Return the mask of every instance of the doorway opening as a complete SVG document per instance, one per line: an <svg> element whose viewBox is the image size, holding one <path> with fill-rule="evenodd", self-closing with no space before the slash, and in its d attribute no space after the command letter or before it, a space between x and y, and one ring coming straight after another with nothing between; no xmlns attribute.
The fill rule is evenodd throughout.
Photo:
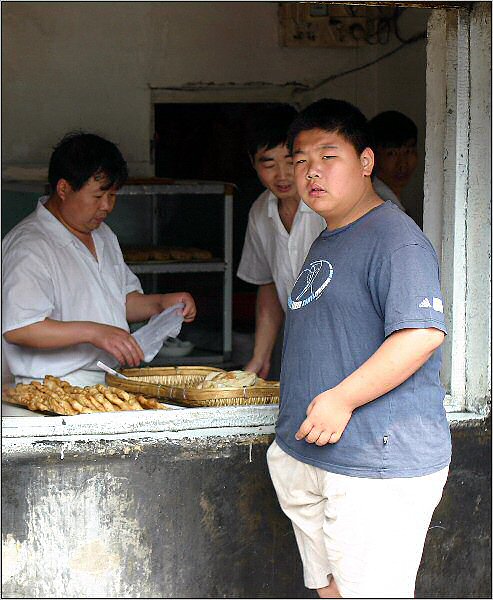
<svg viewBox="0 0 493 600"><path fill-rule="evenodd" d="M251 116L258 110L266 106L275 106L283 103L248 102L198 103L156 103L154 111L155 126L154 145L155 175L163 178L230 182L235 184L233 218L233 327L238 330L253 330L255 321L255 305L256 287L237 278L236 272L241 256L250 207L263 189L250 162L245 143L246 126ZM190 223L190 227L199 227L201 223Z"/></svg>

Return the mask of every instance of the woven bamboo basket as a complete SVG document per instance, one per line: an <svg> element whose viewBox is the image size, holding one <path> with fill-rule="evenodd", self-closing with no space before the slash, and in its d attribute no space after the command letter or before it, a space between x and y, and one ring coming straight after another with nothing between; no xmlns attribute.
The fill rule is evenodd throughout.
<svg viewBox="0 0 493 600"><path fill-rule="evenodd" d="M107 384L134 393L166 399L188 407L249 405L274 404L279 402L279 382L263 382L259 385L232 390L210 389L203 390L192 387L203 381L210 372L225 372L220 368L198 366L179 366L177 367L164 367L138 368L122 370L121 373L131 379L124 379L107 374L106 379Z"/></svg>

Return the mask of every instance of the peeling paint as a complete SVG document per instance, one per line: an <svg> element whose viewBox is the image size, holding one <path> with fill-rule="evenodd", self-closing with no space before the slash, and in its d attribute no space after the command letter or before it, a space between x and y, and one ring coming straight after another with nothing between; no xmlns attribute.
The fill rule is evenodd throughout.
<svg viewBox="0 0 493 600"><path fill-rule="evenodd" d="M136 577L147 587L152 574L150 561L152 553L143 536L141 527L137 519L138 512L133 492L129 489L127 477L116 477L107 472L99 472L88 478L82 472L77 485L66 487L52 475L49 468L39 473L39 477L26 491L27 507L27 538L22 544L10 535L3 542L4 567L2 575L6 580L16 576L15 585L17 590L29 590L29 597L132 597L127 583Z"/></svg>
<svg viewBox="0 0 493 600"><path fill-rule="evenodd" d="M105 545L99 540L94 540L83 545L75 550L69 562L69 566L72 570L77 571L84 572L95 575L99 575L107 571L115 569L120 566L120 560L118 554L111 553Z"/></svg>
<svg viewBox="0 0 493 600"><path fill-rule="evenodd" d="M215 512L215 508L213 504L207 499L204 493L202 493L200 499L199 503L203 513L201 520L202 524L213 540L220 538L220 533Z"/></svg>
<svg viewBox="0 0 493 600"><path fill-rule="evenodd" d="M149 432L124 433L116 434L50 436L45 439L24 436L25 431L19 431L19 437L2 437L2 457L4 461L17 460L23 455L31 457L35 455L44 456L51 452L59 455L62 447L65 459L85 455L89 447L93 455L111 457L130 458L132 452L141 453L151 445L158 447L164 443L184 447L186 443L190 443L190 458L195 458L199 456L198 448L207 448L210 453L210 440L215 439L217 449L229 446L233 440L247 439L246 443L250 443L250 439L272 435L274 431L273 425L247 428L229 428L225 431L220 431L216 429L203 429L198 431L168 432L153 433ZM125 451L128 444L132 445L133 451Z"/></svg>
<svg viewBox="0 0 493 600"><path fill-rule="evenodd" d="M10 579L18 574L22 568L26 558L26 554L23 543L15 539L13 535L9 533L4 537L2 537L2 587Z"/></svg>

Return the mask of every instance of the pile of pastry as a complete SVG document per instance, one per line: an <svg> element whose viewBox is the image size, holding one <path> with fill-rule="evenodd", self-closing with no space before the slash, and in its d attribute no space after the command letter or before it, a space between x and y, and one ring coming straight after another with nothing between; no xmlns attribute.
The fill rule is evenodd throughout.
<svg viewBox="0 0 493 600"><path fill-rule="evenodd" d="M211 252L207 250L191 247L187 248L171 247L141 247L139 248L129 248L123 249L123 253L124 257L127 262L156 261L201 261L210 260L214 257Z"/></svg>
<svg viewBox="0 0 493 600"><path fill-rule="evenodd" d="M252 372L240 370L232 370L234 371L222 372L212 372L208 374L204 380L195 386L198 389L219 389L232 390L255 386L278 385L278 382L267 382Z"/></svg>
<svg viewBox="0 0 493 600"><path fill-rule="evenodd" d="M19 384L14 388L10 388L6 393L5 401L24 406L32 411L45 411L63 415L71 415L134 410L157 409L167 409L167 407L155 399L135 395L120 389L99 384L92 387L77 387L50 375L46 375L42 383L35 381L28 384Z"/></svg>

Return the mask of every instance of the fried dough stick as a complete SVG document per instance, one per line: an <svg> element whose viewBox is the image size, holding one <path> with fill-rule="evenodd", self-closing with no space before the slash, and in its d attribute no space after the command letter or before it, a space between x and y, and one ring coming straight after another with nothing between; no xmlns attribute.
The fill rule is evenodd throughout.
<svg viewBox="0 0 493 600"><path fill-rule="evenodd" d="M134 409L140 410L143 408L137 399L135 395L129 393L124 390L118 388L112 387L105 388L122 400L134 407Z"/></svg>
<svg viewBox="0 0 493 600"><path fill-rule="evenodd" d="M108 400L106 399L104 395L100 393L97 387L91 387L89 388L85 388L85 393L90 394L92 398L93 398L100 404L104 407L103 411L110 412L115 412L120 409L114 405Z"/></svg>
<svg viewBox="0 0 493 600"><path fill-rule="evenodd" d="M169 410L169 408L165 406L154 398L146 398L142 396L139 396L138 399L141 405L148 409Z"/></svg>
<svg viewBox="0 0 493 600"><path fill-rule="evenodd" d="M96 387L103 396L112 403L117 406L118 406L120 410L137 410L130 403L123 400L119 398L116 394L112 393L108 387L101 385L103 384L98 384Z"/></svg>

